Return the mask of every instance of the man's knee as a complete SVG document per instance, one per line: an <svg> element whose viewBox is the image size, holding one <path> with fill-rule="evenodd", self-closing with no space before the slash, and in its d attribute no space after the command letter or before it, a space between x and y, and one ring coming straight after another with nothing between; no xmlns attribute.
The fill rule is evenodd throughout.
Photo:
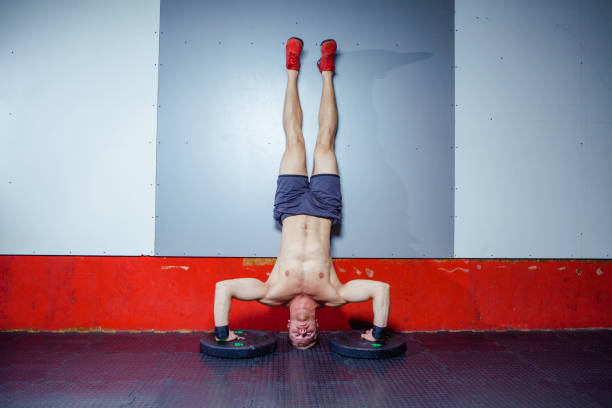
<svg viewBox="0 0 612 408"><path fill-rule="evenodd" d="M335 155L333 143L326 141L321 142L317 141L315 148L314 154L315 160L318 158L325 159Z"/></svg>
<svg viewBox="0 0 612 408"><path fill-rule="evenodd" d="M285 130L286 134L286 144L288 148L291 145L299 145L304 146L304 138L301 129L287 129Z"/></svg>
<svg viewBox="0 0 612 408"><path fill-rule="evenodd" d="M285 154L289 156L294 156L298 157L305 156L305 146L304 141L302 138L301 140L297 140L289 142L290 141L287 142L285 150Z"/></svg>

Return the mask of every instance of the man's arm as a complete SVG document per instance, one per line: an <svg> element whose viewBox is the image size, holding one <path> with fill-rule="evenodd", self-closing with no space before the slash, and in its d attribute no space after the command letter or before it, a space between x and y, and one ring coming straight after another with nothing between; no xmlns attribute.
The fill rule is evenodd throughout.
<svg viewBox="0 0 612 408"><path fill-rule="evenodd" d="M374 318L373 324L378 327L382 328L386 328L389 311L390 300L389 284L382 282L370 280L353 280L348 282L340 288L339 292L340 296L348 302L363 302L372 299ZM375 340L371 336L371 331L365 333L369 340Z"/></svg>
<svg viewBox="0 0 612 408"><path fill-rule="evenodd" d="M259 280L254 278L242 278L216 282L214 306L214 318L216 327L222 327L228 325L230 307L233 298L241 300L258 300L262 298L266 295L268 288L266 284ZM232 337L230 332L230 339Z"/></svg>

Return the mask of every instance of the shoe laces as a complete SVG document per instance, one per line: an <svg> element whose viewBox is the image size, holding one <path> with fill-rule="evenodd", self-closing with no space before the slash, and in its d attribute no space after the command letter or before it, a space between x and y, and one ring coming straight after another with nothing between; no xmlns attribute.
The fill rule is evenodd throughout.
<svg viewBox="0 0 612 408"><path fill-rule="evenodd" d="M298 65L299 61L299 57L297 54L289 52L288 59L289 65L294 66Z"/></svg>

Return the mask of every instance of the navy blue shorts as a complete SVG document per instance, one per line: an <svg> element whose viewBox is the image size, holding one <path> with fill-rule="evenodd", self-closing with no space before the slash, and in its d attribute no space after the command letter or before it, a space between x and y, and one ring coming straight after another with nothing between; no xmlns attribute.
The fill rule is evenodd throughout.
<svg viewBox="0 0 612 408"><path fill-rule="evenodd" d="M342 200L340 188L340 179L338 175L334 174L318 174L312 176L309 182L308 176L298 175L279 175L277 183L277 190L275 195L274 212L274 217L280 226L286 217L294 215L303 214L327 218L332 219L332 225L338 224L341 220L342 204Z"/></svg>

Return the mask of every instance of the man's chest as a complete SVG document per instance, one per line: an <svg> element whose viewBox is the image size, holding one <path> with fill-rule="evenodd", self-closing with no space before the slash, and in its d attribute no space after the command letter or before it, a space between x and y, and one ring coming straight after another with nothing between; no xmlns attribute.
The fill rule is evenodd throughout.
<svg viewBox="0 0 612 408"><path fill-rule="evenodd" d="M319 272L293 271L289 270L287 274L283 273L278 279L268 282L269 286L268 292L266 296L262 301L264 303L268 302L278 304L284 304L299 295L306 295L323 305L331 301L335 301L339 296L336 288L331 285L328 274L323 272Z"/></svg>

